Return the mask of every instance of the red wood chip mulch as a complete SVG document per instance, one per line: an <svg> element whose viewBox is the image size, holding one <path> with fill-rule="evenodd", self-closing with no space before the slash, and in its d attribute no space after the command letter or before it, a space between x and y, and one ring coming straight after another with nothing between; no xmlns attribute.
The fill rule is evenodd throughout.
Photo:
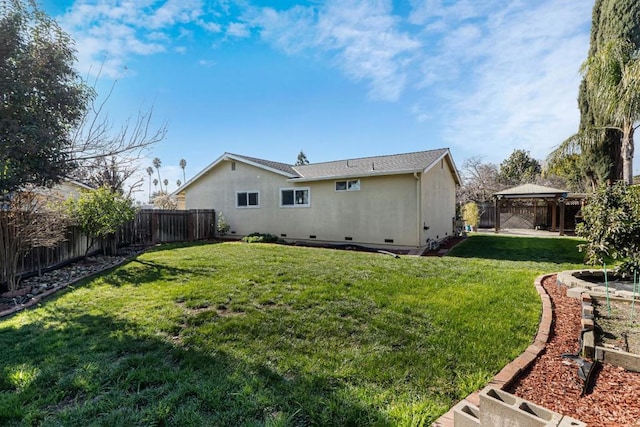
<svg viewBox="0 0 640 427"><path fill-rule="evenodd" d="M552 300L554 320L551 335L544 352L534 363L530 370L514 383L509 392L556 412L576 418L592 426L640 426L640 374L627 371L604 363L593 380L594 385L589 394L581 397L582 383L577 374L577 366L560 357L564 353L575 353L578 349L578 339L581 328L581 302L566 296L566 288L556 284L556 276L551 276L541 283Z"/></svg>

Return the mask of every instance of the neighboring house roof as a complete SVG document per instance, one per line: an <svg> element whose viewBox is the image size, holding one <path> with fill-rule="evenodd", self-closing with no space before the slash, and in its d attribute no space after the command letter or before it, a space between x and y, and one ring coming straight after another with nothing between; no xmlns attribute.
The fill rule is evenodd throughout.
<svg viewBox="0 0 640 427"><path fill-rule="evenodd" d="M225 153L180 187L172 194L178 194L222 162L232 160L246 163L284 176L293 182L302 182L355 177L390 175L428 171L442 159L446 159L452 171L457 184L462 183L459 175L448 148L392 155L340 160L329 162L317 163L298 166L230 153Z"/></svg>

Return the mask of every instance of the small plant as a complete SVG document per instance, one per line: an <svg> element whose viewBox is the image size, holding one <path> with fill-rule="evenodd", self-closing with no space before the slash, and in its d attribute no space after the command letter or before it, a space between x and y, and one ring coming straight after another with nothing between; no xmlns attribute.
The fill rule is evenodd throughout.
<svg viewBox="0 0 640 427"><path fill-rule="evenodd" d="M266 233L267 234L259 233L252 233L242 238L242 241L248 243L280 243L281 239L274 235Z"/></svg>
<svg viewBox="0 0 640 427"><path fill-rule="evenodd" d="M480 218L478 207L475 202L468 202L463 206L462 215L466 225L470 226L475 230L478 226Z"/></svg>
<svg viewBox="0 0 640 427"><path fill-rule="evenodd" d="M217 225L217 231L220 236L223 236L227 234L231 227L230 226L226 221L225 216L221 213L220 213L218 218Z"/></svg>

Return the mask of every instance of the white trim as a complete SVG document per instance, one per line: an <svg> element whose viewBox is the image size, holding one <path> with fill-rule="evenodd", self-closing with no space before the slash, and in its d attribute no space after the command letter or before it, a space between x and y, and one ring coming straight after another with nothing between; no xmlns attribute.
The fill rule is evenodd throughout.
<svg viewBox="0 0 640 427"><path fill-rule="evenodd" d="M279 208L294 208L311 207L311 191L310 187L284 187L279 189ZM295 192L301 190L307 190L307 204L297 204L295 201ZM294 191L294 205L283 205L283 200L282 195L283 191Z"/></svg>
<svg viewBox="0 0 640 427"><path fill-rule="evenodd" d="M260 192L257 190L244 190L240 191L235 191L236 196L235 203L237 209L255 209L260 208ZM246 194L247 196L247 205L245 206L240 206L238 203L238 195L240 194ZM249 205L249 194L257 194L257 200L258 204L256 205Z"/></svg>

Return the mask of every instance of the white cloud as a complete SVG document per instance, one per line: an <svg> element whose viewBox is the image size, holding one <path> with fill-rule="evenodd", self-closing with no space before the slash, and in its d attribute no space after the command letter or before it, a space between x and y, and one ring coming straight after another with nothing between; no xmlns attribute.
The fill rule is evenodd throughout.
<svg viewBox="0 0 640 427"><path fill-rule="evenodd" d="M315 7L296 6L284 11L277 11L272 8L265 8L255 11L247 20L259 29L261 36L275 46L290 54L312 49L321 51L333 58L334 63L353 79L367 81L370 86L370 96L377 99L394 100L399 98L406 86L407 75L406 68L411 53L421 45L407 33L399 29L401 19L392 13L392 2L388 0L330 0L326 4Z"/></svg>
<svg viewBox="0 0 640 427"><path fill-rule="evenodd" d="M179 52L184 49L179 46L171 49L174 39L191 37L192 31L187 26L197 25L211 32L217 27L203 12L203 0L77 0L66 14L59 18L60 23L72 36L76 42L78 65L81 72L95 73L99 68L104 77L117 78L122 76L128 59L137 55L151 55L171 50Z"/></svg>
<svg viewBox="0 0 640 427"><path fill-rule="evenodd" d="M237 22L233 22L228 25L226 33L227 36L237 38L244 38L250 36L250 32L248 26L245 24Z"/></svg>
<svg viewBox="0 0 640 427"><path fill-rule="evenodd" d="M483 154L490 156L489 161L500 161L516 148L528 149L534 157L543 158L558 144L577 130L579 116L576 99L580 77L577 70L587 54L592 3L581 0L569 0L562 2L547 0L531 5L516 1L492 5L498 12L490 14L474 8L466 1L455 2L449 7L442 6L442 2L427 0L415 3L412 19L425 25L425 36L434 37L430 25L436 20L442 20L447 30L438 37L436 51L423 58L421 86L439 94L444 101L440 116L445 116L443 135L449 144L472 155ZM492 2L483 2L484 7ZM429 5L437 6L430 10Z"/></svg>

